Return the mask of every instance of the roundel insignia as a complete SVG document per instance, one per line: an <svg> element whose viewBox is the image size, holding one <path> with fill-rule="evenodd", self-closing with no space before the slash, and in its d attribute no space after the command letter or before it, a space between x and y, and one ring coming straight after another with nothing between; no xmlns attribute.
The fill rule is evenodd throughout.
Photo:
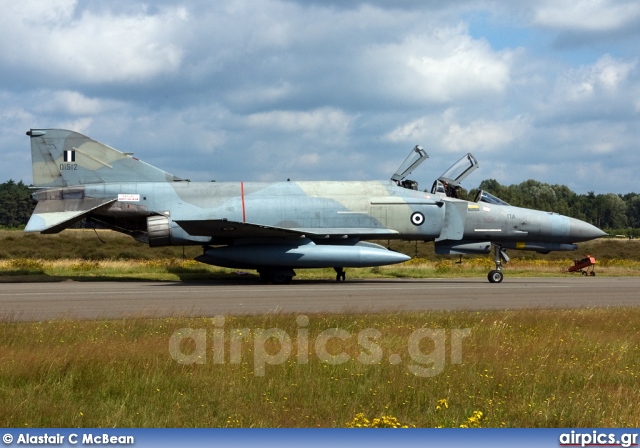
<svg viewBox="0 0 640 448"><path fill-rule="evenodd" d="M424 215L420 212L415 212L411 215L410 219L413 225L419 226L423 224L425 220L425 219Z"/></svg>

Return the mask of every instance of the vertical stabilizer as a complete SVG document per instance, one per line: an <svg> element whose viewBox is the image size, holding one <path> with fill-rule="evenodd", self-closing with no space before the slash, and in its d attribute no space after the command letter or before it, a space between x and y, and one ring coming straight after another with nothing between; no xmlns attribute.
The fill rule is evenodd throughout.
<svg viewBox="0 0 640 448"><path fill-rule="evenodd" d="M152 166L133 157L76 132L58 129L33 129L26 133L30 136L32 158L33 184L37 187L62 187L85 184L121 182L169 182L181 180L171 174Z"/></svg>

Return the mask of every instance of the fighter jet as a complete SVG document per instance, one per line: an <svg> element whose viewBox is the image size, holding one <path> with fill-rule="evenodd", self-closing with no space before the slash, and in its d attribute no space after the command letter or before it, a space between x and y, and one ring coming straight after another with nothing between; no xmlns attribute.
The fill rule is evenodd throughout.
<svg viewBox="0 0 640 448"><path fill-rule="evenodd" d="M288 284L295 275L294 269L333 267L338 281L346 280L344 268L380 266L407 261L410 257L369 241L392 239L434 241L437 254L488 254L494 247L495 269L488 273L489 282L499 283L503 280L502 263L508 261L505 249L531 250L543 253L559 250L576 250L576 243L602 237L605 233L588 223L558 214L512 206L481 190L473 202L459 198L460 182L479 166L471 153L464 156L435 181L430 191L420 191L416 182L405 178L429 156L417 145L390 179L381 181L237 182L190 182L143 162L129 153L123 153L77 132L58 129L32 129L27 132L31 145L35 209L26 227L25 232L57 233L83 219L128 235L152 247L202 245L203 253L195 259L204 263L231 268L257 270L262 281Z"/></svg>

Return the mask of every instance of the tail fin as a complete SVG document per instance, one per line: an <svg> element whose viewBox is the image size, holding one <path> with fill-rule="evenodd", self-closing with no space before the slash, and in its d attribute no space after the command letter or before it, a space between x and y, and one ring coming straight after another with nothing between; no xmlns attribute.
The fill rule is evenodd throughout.
<svg viewBox="0 0 640 448"><path fill-rule="evenodd" d="M120 182L168 182L181 180L171 174L138 160L130 155L121 152L73 131L57 129L33 129L26 133L30 136L31 146L33 177L33 186L38 187L63 187L86 184Z"/></svg>

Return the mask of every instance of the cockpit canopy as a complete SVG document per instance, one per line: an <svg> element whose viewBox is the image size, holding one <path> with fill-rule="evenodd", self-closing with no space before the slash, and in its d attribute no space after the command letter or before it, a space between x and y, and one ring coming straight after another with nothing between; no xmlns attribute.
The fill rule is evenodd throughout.
<svg viewBox="0 0 640 448"><path fill-rule="evenodd" d="M481 189L476 195L474 202L483 202L496 205L510 205L510 204L487 192Z"/></svg>
<svg viewBox="0 0 640 448"><path fill-rule="evenodd" d="M467 153L442 174L434 183L431 190L431 194L443 194L449 197L459 198L461 189L460 184L465 179L474 171L479 167L477 160L471 153ZM418 190L418 182L404 178L429 157L422 147L416 145L390 179L400 186L409 189ZM509 205L508 203L485 191L480 190L475 197L475 202L483 202L496 205Z"/></svg>
<svg viewBox="0 0 640 448"><path fill-rule="evenodd" d="M462 180L464 180L470 174L478 168L478 163L474 156L470 153L468 153L455 163L437 179L444 183L445 181L448 185L459 186Z"/></svg>
<svg viewBox="0 0 640 448"><path fill-rule="evenodd" d="M459 197L459 191L460 183L474 171L478 168L478 163L474 156L470 153L468 153L455 163L438 178L434 183L432 187L431 194L442 193L449 197Z"/></svg>
<svg viewBox="0 0 640 448"><path fill-rule="evenodd" d="M425 160L429 157L422 147L416 145L411 151L404 161L393 175L392 174L391 180L395 181L397 185L406 188L416 190L418 189L418 184L416 181L405 179L405 177L409 174Z"/></svg>

